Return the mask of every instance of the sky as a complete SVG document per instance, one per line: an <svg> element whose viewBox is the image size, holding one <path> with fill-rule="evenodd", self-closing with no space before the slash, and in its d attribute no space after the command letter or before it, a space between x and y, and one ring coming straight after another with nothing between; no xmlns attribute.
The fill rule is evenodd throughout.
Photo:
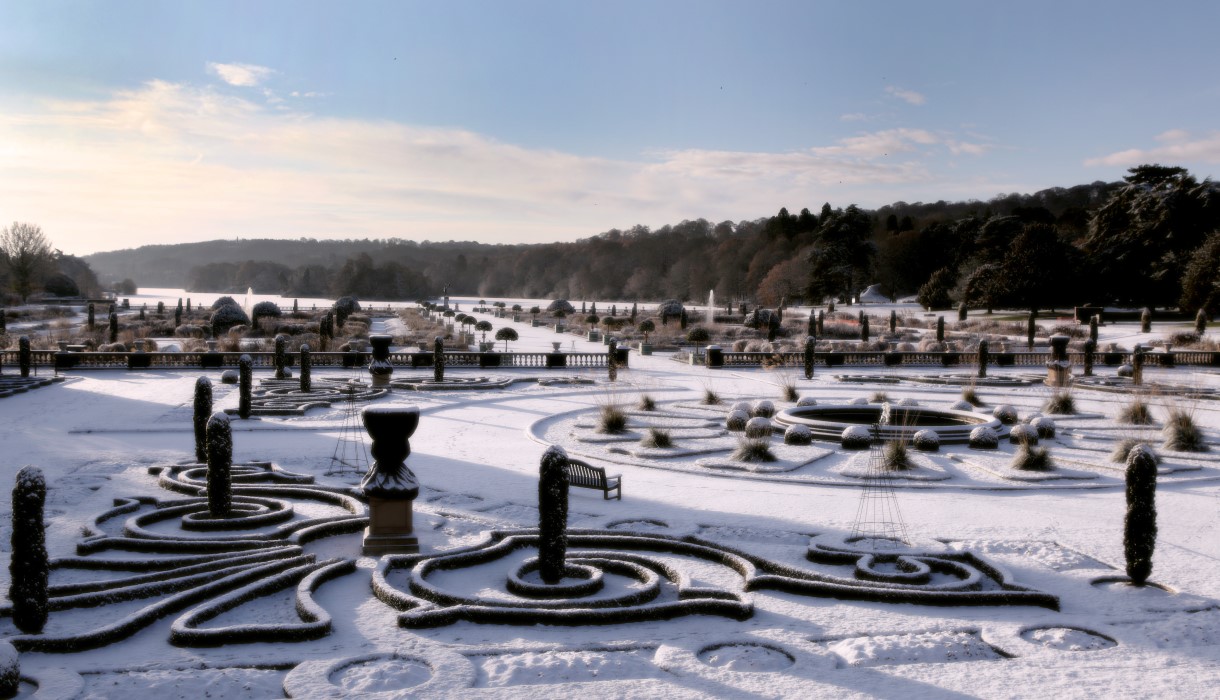
<svg viewBox="0 0 1220 700"><path fill-rule="evenodd" d="M1214 175L1220 160L1220 77L1213 48L1220 2L1029 2L613 1L192 2L0 0L0 222L36 222L56 247L74 255L160 243L242 238L388 238L523 243L573 240L639 224L655 227L688 219L748 221L787 209L968 199L1120 179L1131 165L1153 162L1186 167L1200 179Z"/></svg>

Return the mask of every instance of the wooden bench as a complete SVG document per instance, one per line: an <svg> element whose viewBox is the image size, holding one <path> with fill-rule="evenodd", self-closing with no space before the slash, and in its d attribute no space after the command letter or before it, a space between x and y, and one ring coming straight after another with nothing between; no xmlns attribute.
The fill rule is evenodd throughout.
<svg viewBox="0 0 1220 700"><path fill-rule="evenodd" d="M568 467L569 485L603 490L603 500L610 500L611 492L615 493L614 498L621 500L621 475L607 475L604 468L592 466L582 461L574 459L568 459Z"/></svg>

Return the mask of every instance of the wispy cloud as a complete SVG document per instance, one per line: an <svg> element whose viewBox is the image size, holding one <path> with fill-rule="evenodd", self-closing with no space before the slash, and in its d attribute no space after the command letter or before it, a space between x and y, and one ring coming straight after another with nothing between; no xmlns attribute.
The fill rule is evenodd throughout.
<svg viewBox="0 0 1220 700"><path fill-rule="evenodd" d="M905 89L895 86L887 86L884 91L890 95L906 102L912 105L920 106L926 103L926 97L922 94L912 90Z"/></svg>
<svg viewBox="0 0 1220 700"><path fill-rule="evenodd" d="M1154 138L1162 145L1146 149L1134 148L1116 152L1105 156L1086 160L1084 164L1090 167L1100 166L1123 167L1153 162L1182 163L1220 163L1220 132L1213 132L1197 137L1187 131L1176 129L1162 133Z"/></svg>
<svg viewBox="0 0 1220 700"><path fill-rule="evenodd" d="M240 97L209 88L154 81L139 88L92 101L0 104L0 191L19 206L8 211L16 219L38 221L62 249L77 253L156 242L247 236L392 237L419 239L476 239L492 242L533 242L570 239L633 223L661 224L699 216L720 220L766 215L780 204L806 202L815 190L817 198L876 205L904 187L926 188L942 181L936 160L955 150L969 152L953 135L916 129L894 129L858 134L829 144L781 153L692 149L661 151L623 159L582 156L550 149L521 147L462 129L427 128L389 121L315 116L293 108L291 102L267 104L259 92ZM972 196L999 190L987 185L963 193Z"/></svg>
<svg viewBox="0 0 1220 700"><path fill-rule="evenodd" d="M846 122L851 122L868 121L874 119L876 116L863 113L849 113L840 115L839 120Z"/></svg>
<svg viewBox="0 0 1220 700"><path fill-rule="evenodd" d="M237 63L229 64L209 62L207 66L208 71L230 85L242 87L256 87L276 72L272 69L267 67L250 64L243 64Z"/></svg>

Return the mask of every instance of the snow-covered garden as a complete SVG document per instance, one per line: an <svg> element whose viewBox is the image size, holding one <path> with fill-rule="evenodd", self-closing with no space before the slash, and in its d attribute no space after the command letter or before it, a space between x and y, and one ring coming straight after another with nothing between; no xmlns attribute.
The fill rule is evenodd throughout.
<svg viewBox="0 0 1220 700"><path fill-rule="evenodd" d="M0 397L5 484L25 465L36 465L46 477L45 523L51 565L48 620L40 633L21 632L7 608L0 632L18 651L24 696L113 697L126 693L171 698L478 696L721 697L1209 695L1220 678L1220 372L1197 366L1145 369L1139 388L1106 366L1067 390L1046 387L1046 374L1027 367L991 367L984 381L969 367L819 367L811 380L797 367L713 369L635 353L611 383L606 369L451 368L437 387L431 370L397 366L387 387L371 387L367 369L314 368L309 396L265 369L255 371L251 418L232 417L232 504L228 518L209 517L208 468L197 461L193 431L195 381L209 373L215 411L239 412L239 386L220 382L219 370L69 371L50 384ZM420 486L413 508L420 553L361 556L369 505L357 486L372 460L359 409L411 405L421 412L406 462ZM584 487L568 489L565 576L557 586L540 580L538 553L549 539L540 505L539 462L550 446L621 477L621 501ZM1130 585L1124 548L1127 456L1136 443L1156 450L1157 539L1148 586ZM558 335L527 320L516 324L515 352L549 351ZM970 439L911 438L938 415L967 423ZM869 448L872 425L884 410L906 439L899 448ZM1103 342L1146 342L1137 324L1103 326ZM1174 440L1181 415L1188 417L1204 450ZM816 416L834 423L864 414L852 429L827 428ZM605 352L602 343L577 340L575 351ZM865 430L864 449L852 449L856 428Z"/></svg>

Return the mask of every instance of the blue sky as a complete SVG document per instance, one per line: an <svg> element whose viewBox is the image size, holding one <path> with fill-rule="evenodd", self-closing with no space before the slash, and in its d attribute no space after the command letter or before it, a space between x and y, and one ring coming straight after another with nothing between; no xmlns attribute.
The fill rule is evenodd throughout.
<svg viewBox="0 0 1220 700"><path fill-rule="evenodd" d="M689 218L748 220L789 209L977 198L1120 178L1129 166L1150 161L1189 167L1198 177L1211 176L1220 160L1220 78L1213 49L1220 8L1216 2L488 2L0 2L0 220L38 222L57 247L77 254L150 243L242 237L357 237L524 242L569 240L639 223L656 226Z"/></svg>

